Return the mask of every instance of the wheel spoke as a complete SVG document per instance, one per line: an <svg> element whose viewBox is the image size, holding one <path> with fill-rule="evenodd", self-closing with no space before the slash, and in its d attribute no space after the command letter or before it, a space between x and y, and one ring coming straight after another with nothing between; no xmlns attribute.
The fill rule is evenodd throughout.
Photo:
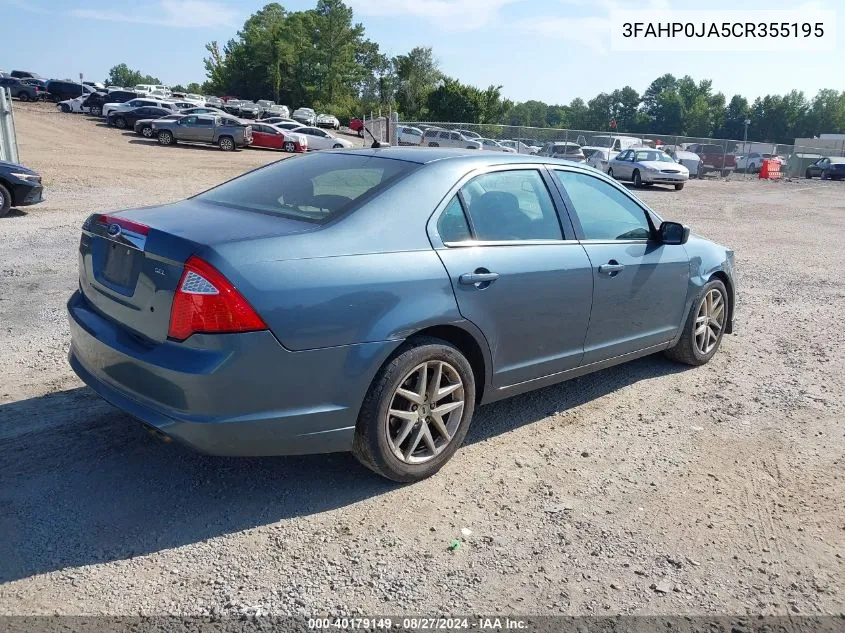
<svg viewBox="0 0 845 633"><path fill-rule="evenodd" d="M441 415L436 413L432 412L431 421L435 428L442 437L447 441L451 440L451 436Z"/></svg>
<svg viewBox="0 0 845 633"><path fill-rule="evenodd" d="M429 402L432 403L436 402L436 396L438 392L442 378L443 362L436 362L435 367L430 385L425 393Z"/></svg>
<svg viewBox="0 0 845 633"><path fill-rule="evenodd" d="M418 389L418 393L423 400L427 394L428 382L428 363L424 363L420 368L419 372Z"/></svg>
<svg viewBox="0 0 845 633"><path fill-rule="evenodd" d="M438 451L428 425L421 425L424 430L422 437L423 442L432 454L436 454L440 451Z"/></svg>
<svg viewBox="0 0 845 633"><path fill-rule="evenodd" d="M419 394L409 390L400 387L398 388L396 394L415 404L422 404L424 401L424 397Z"/></svg>
<svg viewBox="0 0 845 633"><path fill-rule="evenodd" d="M408 421L415 421L419 418L416 412L400 410L398 409L389 409L389 415L395 417Z"/></svg>
<svg viewBox="0 0 845 633"><path fill-rule="evenodd" d="M699 336L704 333L705 329L707 328L707 324L703 322L703 323L696 328L695 332L695 336Z"/></svg>
<svg viewBox="0 0 845 633"><path fill-rule="evenodd" d="M718 320L723 315L724 311L724 306L725 305L721 304L716 308L715 309L713 315L711 315L711 319L714 320Z"/></svg>
<svg viewBox="0 0 845 633"><path fill-rule="evenodd" d="M440 401L445 397L451 394L463 386L459 383L448 385L439 389L436 398L435 403Z"/></svg>
<svg viewBox="0 0 845 633"><path fill-rule="evenodd" d="M407 437L413 428L415 420L407 420L402 426L399 432L394 439L393 442L394 445L397 450L401 450L400 447Z"/></svg>
<svg viewBox="0 0 845 633"><path fill-rule="evenodd" d="M406 461L410 459L414 452L417 448L427 428L426 424L421 424L416 432L411 439L409 443L408 448L404 453Z"/></svg>
<svg viewBox="0 0 845 633"><path fill-rule="evenodd" d="M436 414L440 416L443 416L458 409L463 407L464 403L462 399L461 401L456 401L445 403L439 406L432 410L432 414Z"/></svg>

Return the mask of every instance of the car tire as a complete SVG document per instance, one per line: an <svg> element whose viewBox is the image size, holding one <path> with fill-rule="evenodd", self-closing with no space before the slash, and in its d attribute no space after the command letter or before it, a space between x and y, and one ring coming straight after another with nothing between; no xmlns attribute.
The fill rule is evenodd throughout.
<svg viewBox="0 0 845 633"><path fill-rule="evenodd" d="M728 296L725 286L721 280L714 279L703 286L692 305L681 336L676 345L664 352L672 360L694 366L699 366L708 362L720 347L730 308ZM714 310L721 317L721 321L716 320L717 328L712 328ZM713 299L717 294L720 298L720 304ZM721 305L721 311L719 314L717 305ZM709 300L711 308L705 306Z"/></svg>
<svg viewBox="0 0 845 633"><path fill-rule="evenodd" d="M812 173L810 169L807 169L805 172L805 178L808 179L812 179Z"/></svg>
<svg viewBox="0 0 845 633"><path fill-rule="evenodd" d="M11 208L12 198L10 193L7 188L0 183L0 217L6 216L9 212Z"/></svg>
<svg viewBox="0 0 845 633"><path fill-rule="evenodd" d="M344 147L342 144L338 143L333 145L333 149L343 149Z"/></svg>
<svg viewBox="0 0 845 633"><path fill-rule="evenodd" d="M30 100L29 96L26 92L22 92L17 95L19 100L22 102L29 102Z"/></svg>
<svg viewBox="0 0 845 633"><path fill-rule="evenodd" d="M439 143L435 142L429 142L428 146L431 147L439 147Z"/></svg>
<svg viewBox="0 0 845 633"><path fill-rule="evenodd" d="M294 153L295 151L295 143L291 142L292 141L288 141L284 143L284 148L283 146L284 151L290 153Z"/></svg>
<svg viewBox="0 0 845 633"><path fill-rule="evenodd" d="M234 151L235 147L234 139L230 136L223 136L218 139L218 146L220 150L228 152L230 151Z"/></svg>
<svg viewBox="0 0 845 633"><path fill-rule="evenodd" d="M614 176L612 168L609 167L607 171L607 175L611 178L614 178Z"/></svg>
<svg viewBox="0 0 845 633"><path fill-rule="evenodd" d="M721 172L721 176L724 178L726 178L730 175L731 171L729 170L722 170Z"/></svg>
<svg viewBox="0 0 845 633"><path fill-rule="evenodd" d="M149 126L143 126L140 133L144 137L149 139L153 137L153 129Z"/></svg>
<svg viewBox="0 0 845 633"><path fill-rule="evenodd" d="M641 176L639 170L634 170L632 178L634 187L641 187L643 184Z"/></svg>
<svg viewBox="0 0 845 633"><path fill-rule="evenodd" d="M470 425L475 405L475 378L469 362L458 349L446 341L429 337L421 337L407 341L376 375L360 410L353 443L353 454L363 465L384 477L402 483L415 482L434 475L453 455L461 445ZM447 394L433 399L432 380L439 379L439 392L444 391L443 383L455 388ZM435 418L425 415L433 408L455 405ZM391 410L407 414L403 417L391 415ZM400 390L416 399L409 400ZM421 384L424 371L426 383ZM445 435L440 432L440 428L447 430Z"/></svg>
<svg viewBox="0 0 845 633"><path fill-rule="evenodd" d="M680 191L683 190L684 186L685 183L681 183L679 184L675 184L674 187L676 191Z"/></svg>
<svg viewBox="0 0 845 633"><path fill-rule="evenodd" d="M121 130L126 128L126 121L124 117L120 116L114 118L113 122L114 126Z"/></svg>
<svg viewBox="0 0 845 633"><path fill-rule="evenodd" d="M89 113L94 116L101 116L102 114L102 110L101 106L91 106L89 110Z"/></svg>
<svg viewBox="0 0 845 633"><path fill-rule="evenodd" d="M829 179L829 174L827 170L822 170L820 175L820 179L824 181Z"/></svg>
<svg viewBox="0 0 845 633"><path fill-rule="evenodd" d="M174 144L175 140L171 131L163 130L158 133L157 137L158 143L164 146L169 146Z"/></svg>
<svg viewBox="0 0 845 633"><path fill-rule="evenodd" d="M62 104L61 103L60 108L63 113L70 113L71 111L70 106L69 106L66 104Z"/></svg>

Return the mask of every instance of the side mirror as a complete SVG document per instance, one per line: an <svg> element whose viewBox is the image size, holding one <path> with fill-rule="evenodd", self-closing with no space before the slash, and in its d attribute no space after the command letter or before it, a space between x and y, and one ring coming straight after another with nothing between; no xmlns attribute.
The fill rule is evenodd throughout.
<svg viewBox="0 0 845 633"><path fill-rule="evenodd" d="M688 242L690 232L690 228L680 223L668 221L664 221L659 228L659 233L661 242L666 245L682 245Z"/></svg>

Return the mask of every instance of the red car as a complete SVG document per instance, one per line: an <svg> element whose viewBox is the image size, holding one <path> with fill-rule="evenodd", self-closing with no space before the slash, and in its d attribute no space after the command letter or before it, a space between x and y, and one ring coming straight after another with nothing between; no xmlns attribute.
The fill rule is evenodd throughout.
<svg viewBox="0 0 845 633"><path fill-rule="evenodd" d="M357 132L359 136L363 137L364 124L362 120L357 118L351 118L349 124L349 129L354 132Z"/></svg>
<svg viewBox="0 0 845 633"><path fill-rule="evenodd" d="M302 153L308 150L307 137L289 131L270 124L262 123L252 123L250 126L252 130L253 141L251 146L276 149L280 149L292 153Z"/></svg>

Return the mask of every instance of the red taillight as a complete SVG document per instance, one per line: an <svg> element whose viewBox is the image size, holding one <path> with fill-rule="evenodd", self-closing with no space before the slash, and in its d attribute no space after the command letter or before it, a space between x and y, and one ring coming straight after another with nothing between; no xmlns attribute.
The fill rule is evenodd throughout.
<svg viewBox="0 0 845 633"><path fill-rule="evenodd" d="M144 236L148 235L149 227L145 225L124 218L101 214L97 216L97 222L104 225L108 225L115 224L119 226L124 230L133 232L140 235Z"/></svg>
<svg viewBox="0 0 845 633"><path fill-rule="evenodd" d="M173 300L168 335L171 339L184 340L194 333L232 333L265 330L267 326L245 299L225 277L212 266L196 256L191 256L187 261Z"/></svg>

